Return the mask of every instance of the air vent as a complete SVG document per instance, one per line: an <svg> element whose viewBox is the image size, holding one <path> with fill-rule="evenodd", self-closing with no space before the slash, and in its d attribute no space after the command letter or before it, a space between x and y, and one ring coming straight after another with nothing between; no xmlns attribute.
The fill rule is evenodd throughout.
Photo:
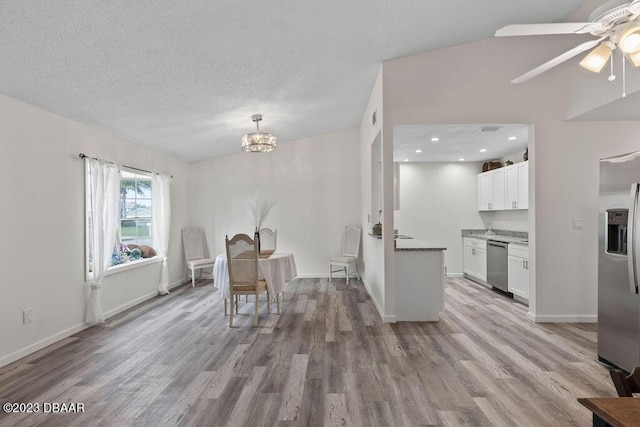
<svg viewBox="0 0 640 427"><path fill-rule="evenodd" d="M481 128L480 131L485 132L494 132L499 130L500 128L501 130L501 126L485 126Z"/></svg>

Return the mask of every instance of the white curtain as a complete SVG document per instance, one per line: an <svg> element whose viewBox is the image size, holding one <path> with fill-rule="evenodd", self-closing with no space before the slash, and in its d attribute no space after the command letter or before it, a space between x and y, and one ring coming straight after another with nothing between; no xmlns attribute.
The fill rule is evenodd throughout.
<svg viewBox="0 0 640 427"><path fill-rule="evenodd" d="M154 174L152 184L152 236L156 252L162 259L162 263L160 279L158 287L158 291L160 295L168 294L169 277L168 273L167 258L171 218L170 193L171 176L164 174Z"/></svg>
<svg viewBox="0 0 640 427"><path fill-rule="evenodd" d="M85 158L85 166L89 180L90 193L89 197L90 225L89 229L92 260L92 274L89 281L89 295L86 316L86 323L91 324L101 323L105 322L101 298L101 292L102 280L106 271L111 264L118 227L119 206L120 169L117 165L100 160Z"/></svg>

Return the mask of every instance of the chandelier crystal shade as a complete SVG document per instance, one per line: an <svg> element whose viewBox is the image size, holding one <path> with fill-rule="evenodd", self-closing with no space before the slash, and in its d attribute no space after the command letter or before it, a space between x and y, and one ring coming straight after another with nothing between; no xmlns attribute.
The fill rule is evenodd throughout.
<svg viewBox="0 0 640 427"><path fill-rule="evenodd" d="M276 137L269 133L260 132L259 123L262 119L261 114L252 115L252 121L256 122L257 131L253 133L248 133L242 137L242 150L249 152L268 152L273 151L276 147Z"/></svg>

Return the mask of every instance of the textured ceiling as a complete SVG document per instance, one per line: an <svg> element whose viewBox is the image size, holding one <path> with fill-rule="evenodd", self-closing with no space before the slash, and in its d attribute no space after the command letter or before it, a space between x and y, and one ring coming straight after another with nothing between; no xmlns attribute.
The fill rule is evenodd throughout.
<svg viewBox="0 0 640 427"><path fill-rule="evenodd" d="M282 0L276 2L197 0L179 2L162 0L110 1L46 1L1 0L0 5L0 93L191 162L240 151L240 135L256 129L249 116L258 112L265 116L260 128L277 136L279 143L359 126L379 66L382 61L494 36L495 29L513 23L562 21L584 3L579 0L384 0L316 1Z"/></svg>

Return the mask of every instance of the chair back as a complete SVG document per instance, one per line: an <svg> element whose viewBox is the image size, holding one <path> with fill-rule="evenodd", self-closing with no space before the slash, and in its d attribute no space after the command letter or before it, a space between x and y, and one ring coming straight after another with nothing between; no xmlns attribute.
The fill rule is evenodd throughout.
<svg viewBox="0 0 640 427"><path fill-rule="evenodd" d="M632 393L640 393L640 367L636 367L631 374L627 376L624 371L617 369L610 370L610 374L619 397L634 397Z"/></svg>
<svg viewBox="0 0 640 427"><path fill-rule="evenodd" d="M272 230L269 228L262 228L259 230L260 246L260 251L267 250L271 250L275 252L277 244L277 229Z"/></svg>
<svg viewBox="0 0 640 427"><path fill-rule="evenodd" d="M225 240L229 281L229 286L257 285L258 281L258 252L257 241L245 234L237 234L230 239L226 235Z"/></svg>
<svg viewBox="0 0 640 427"><path fill-rule="evenodd" d="M197 259L204 259L203 244L203 233L201 229L194 227L183 228L182 232L183 242L186 260L189 261Z"/></svg>
<svg viewBox="0 0 640 427"><path fill-rule="evenodd" d="M359 257L359 252L361 229L360 227L351 225L345 228L345 232L343 246L343 256Z"/></svg>

